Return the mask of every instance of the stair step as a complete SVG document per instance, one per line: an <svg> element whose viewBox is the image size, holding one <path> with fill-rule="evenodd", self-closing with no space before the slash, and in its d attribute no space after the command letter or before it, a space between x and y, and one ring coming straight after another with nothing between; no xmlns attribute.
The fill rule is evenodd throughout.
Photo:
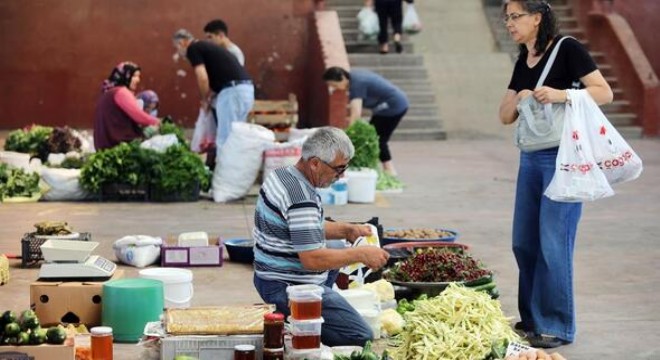
<svg viewBox="0 0 660 360"><path fill-rule="evenodd" d="M383 56L380 54L361 54L355 53L353 54L349 54L349 63L353 66L358 67L381 66L424 66L424 59L422 55L410 54L388 54L387 56Z"/></svg>
<svg viewBox="0 0 660 360"><path fill-rule="evenodd" d="M379 54L379 46L375 40L373 41L345 41L345 45L348 53L372 53ZM403 40L402 44L404 53L413 53L414 46L411 42ZM392 44L390 44L390 55L394 55L394 48Z"/></svg>
<svg viewBox="0 0 660 360"><path fill-rule="evenodd" d="M392 135L390 140L397 141L412 141L435 140L445 140L447 137L447 133L438 126L438 128L414 129L396 129Z"/></svg>
<svg viewBox="0 0 660 360"><path fill-rule="evenodd" d="M630 106L630 102L627 100L616 100L612 102L613 103L602 105L600 106L601 110L606 113L616 113L620 112L624 113L628 113L631 111Z"/></svg>
<svg viewBox="0 0 660 360"><path fill-rule="evenodd" d="M420 117L416 116L414 117L406 115L402 120L396 129L431 129L439 126L438 117Z"/></svg>
<svg viewBox="0 0 660 360"><path fill-rule="evenodd" d="M616 126L617 131L621 134L621 136L628 140L633 139L639 139L643 138L643 128L640 126Z"/></svg>
<svg viewBox="0 0 660 360"><path fill-rule="evenodd" d="M622 126L630 126L636 124L637 115L633 113L607 113L605 114L608 119L615 127Z"/></svg>
<svg viewBox="0 0 660 360"><path fill-rule="evenodd" d="M424 67L414 66L400 66L398 67L370 67L367 69L375 72L390 80L395 79L428 79L428 73Z"/></svg>
<svg viewBox="0 0 660 360"><path fill-rule="evenodd" d="M346 28L342 27L342 34L345 41L366 40L377 41L377 36L366 37L356 28ZM404 33L402 36L402 41L408 41L408 36ZM390 41L393 41L393 31L389 31L389 37Z"/></svg>

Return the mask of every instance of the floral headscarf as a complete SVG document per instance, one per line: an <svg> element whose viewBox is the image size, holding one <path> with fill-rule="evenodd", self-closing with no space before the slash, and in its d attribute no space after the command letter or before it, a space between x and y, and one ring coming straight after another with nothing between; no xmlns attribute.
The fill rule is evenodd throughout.
<svg viewBox="0 0 660 360"><path fill-rule="evenodd" d="M132 78L134 74L138 71L140 71L140 67L136 64L131 62L126 61L118 64L112 71L109 77L103 82L102 87L102 92L106 92L111 88L117 86L122 86L129 87Z"/></svg>

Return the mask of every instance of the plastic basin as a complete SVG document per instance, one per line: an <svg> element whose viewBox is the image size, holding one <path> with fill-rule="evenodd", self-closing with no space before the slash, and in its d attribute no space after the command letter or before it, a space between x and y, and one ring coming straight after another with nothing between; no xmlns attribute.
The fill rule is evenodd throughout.
<svg viewBox="0 0 660 360"><path fill-rule="evenodd" d="M228 239L223 241L228 253L229 259L233 262L252 264L254 261L254 252L253 248L254 244L254 240L250 239L244 239L239 238L235 239Z"/></svg>

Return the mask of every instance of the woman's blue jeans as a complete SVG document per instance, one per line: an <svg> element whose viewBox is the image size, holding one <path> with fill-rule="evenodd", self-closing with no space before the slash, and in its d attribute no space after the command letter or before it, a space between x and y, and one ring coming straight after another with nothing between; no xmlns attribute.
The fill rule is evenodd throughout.
<svg viewBox="0 0 660 360"><path fill-rule="evenodd" d="M537 333L551 335L570 342L574 341L575 331L575 315L573 295L573 255L577 227L581 214L582 203L566 203L553 201L543 195L554 174L557 148L527 153L521 151L516 193L513 227L513 250L519 269L519 283L518 306L522 322Z"/></svg>
<svg viewBox="0 0 660 360"><path fill-rule="evenodd" d="M234 86L225 88L217 95L214 108L216 113L217 123L216 145L219 150L227 139L231 131L233 122L246 122L248 115L254 104L254 86L251 84L240 84Z"/></svg>
<svg viewBox="0 0 660 360"><path fill-rule="evenodd" d="M328 346L346 346L351 345L364 346L367 341L373 339L373 332L369 326L349 303L340 294L328 287L327 283L323 285L324 291L322 299L322 316L324 319L321 336L322 343ZM275 305L277 311L288 317L290 313L286 288L289 284L284 282L260 279L255 273L254 278L254 285L264 302Z"/></svg>

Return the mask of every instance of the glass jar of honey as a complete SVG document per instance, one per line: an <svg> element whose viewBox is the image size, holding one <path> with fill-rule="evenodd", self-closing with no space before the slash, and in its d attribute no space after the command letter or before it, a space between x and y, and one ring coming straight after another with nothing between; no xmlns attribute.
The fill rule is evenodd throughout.
<svg viewBox="0 0 660 360"><path fill-rule="evenodd" d="M284 315L280 313L270 313L264 315L264 348L269 349L276 349L283 348L284 344L283 341L284 319Z"/></svg>
<svg viewBox="0 0 660 360"><path fill-rule="evenodd" d="M269 349L265 348L263 352L263 360L283 360L284 358L284 348L274 349Z"/></svg>
<svg viewBox="0 0 660 360"><path fill-rule="evenodd" d="M256 349L254 345L251 345L248 344L244 345L236 345L234 348L234 360L256 360Z"/></svg>
<svg viewBox="0 0 660 360"><path fill-rule="evenodd" d="M91 328L91 345L92 359L97 360L113 360L113 332L112 327L100 326Z"/></svg>

